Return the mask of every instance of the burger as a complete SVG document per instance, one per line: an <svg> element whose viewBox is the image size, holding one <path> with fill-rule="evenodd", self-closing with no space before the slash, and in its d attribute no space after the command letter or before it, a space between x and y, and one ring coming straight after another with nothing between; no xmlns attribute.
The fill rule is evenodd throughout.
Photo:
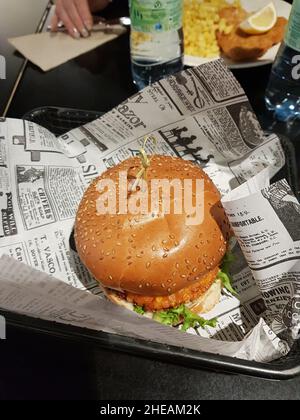
<svg viewBox="0 0 300 420"><path fill-rule="evenodd" d="M153 155L143 167L139 157L130 158L107 170L100 176L91 182L82 199L77 212L75 226L75 238L76 248L81 260L94 277L99 282L108 298L115 303L169 325L175 325L182 323L185 330L192 326L215 325L215 320L206 320L198 315L210 311L219 301L223 285L232 291L227 273L221 270L221 264L227 263L226 254L231 231L230 225L220 200L220 193L208 176L200 167L193 163L176 157ZM197 182L202 184L201 201L202 217L200 223L188 223L191 214L183 205L181 213L175 210L176 192L174 187L168 190L170 206L168 213L162 205L164 194L161 188L156 198L156 211L148 208L153 201L153 184L157 185L160 180L168 180L171 186L174 180L181 185L181 194L179 202L184 198L188 186L194 205L200 193L197 189ZM145 189L147 190L147 211L138 211Z"/></svg>

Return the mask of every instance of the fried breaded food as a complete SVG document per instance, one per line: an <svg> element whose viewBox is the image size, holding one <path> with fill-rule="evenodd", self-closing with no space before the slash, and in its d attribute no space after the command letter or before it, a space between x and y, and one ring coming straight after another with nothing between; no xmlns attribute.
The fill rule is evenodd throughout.
<svg viewBox="0 0 300 420"><path fill-rule="evenodd" d="M225 19L226 23L230 25L234 25L235 28L237 25L248 17L248 14L243 8L239 7L229 6L231 7L226 7L222 8L219 12L220 19Z"/></svg>
<svg viewBox="0 0 300 420"><path fill-rule="evenodd" d="M229 22L234 25L234 28L230 34L226 34L219 31L217 34L218 43L223 53L228 57L235 61L254 60L264 55L270 47L282 41L284 34L287 21L284 17L278 17L277 21L273 28L266 33L257 35L249 35L245 33L239 28L239 24L246 18L246 12L242 13L241 10L234 7L229 7L221 10L220 13L220 17L224 18Z"/></svg>
<svg viewBox="0 0 300 420"><path fill-rule="evenodd" d="M124 298L128 301L143 307L149 311L157 311L179 306L181 304L196 300L196 299L204 294L211 286L216 280L219 269L218 266L203 276L201 278L198 282L192 284L170 295L166 296L144 296L127 292Z"/></svg>

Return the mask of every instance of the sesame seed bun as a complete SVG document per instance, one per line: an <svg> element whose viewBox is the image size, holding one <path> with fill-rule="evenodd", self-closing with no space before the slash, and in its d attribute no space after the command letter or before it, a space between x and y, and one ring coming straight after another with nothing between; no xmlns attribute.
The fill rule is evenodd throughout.
<svg viewBox="0 0 300 420"><path fill-rule="evenodd" d="M141 167L140 158L131 158L108 170L90 184L83 197L77 213L75 225L75 238L78 254L85 265L103 287L119 291L148 296L168 296L199 281L219 265L225 254L230 233L230 226L220 201L220 194L210 179L201 168L190 162L174 157L154 155L147 170L146 179L149 186L152 179L183 179L204 180L204 222L197 225L186 225L188 215L184 212L176 215L172 209L170 214L159 213L155 215L129 214L98 214L96 202L100 194L96 187L101 179L110 179L114 181L118 192L119 171L127 171L128 182L134 180ZM193 182L193 195L197 192ZM117 209L119 204L117 199Z"/></svg>

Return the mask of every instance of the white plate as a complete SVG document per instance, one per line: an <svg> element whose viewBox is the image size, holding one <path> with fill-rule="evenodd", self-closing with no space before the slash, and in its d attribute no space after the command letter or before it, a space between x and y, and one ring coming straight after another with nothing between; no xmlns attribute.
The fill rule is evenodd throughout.
<svg viewBox="0 0 300 420"><path fill-rule="evenodd" d="M253 60L240 63L223 56L226 63L231 69L236 69L254 67L272 63L275 58L280 45L278 44L268 50L264 55L256 60ZM264 6L270 2L270 0L241 0L241 4L243 8L249 12L255 11ZM288 19L290 14L291 8L290 4L282 0L273 0L278 16L282 16ZM208 58L192 56L185 55L184 60L185 65L190 66L196 66L207 62L212 61L212 58ZM230 0L227 1L230 3Z"/></svg>

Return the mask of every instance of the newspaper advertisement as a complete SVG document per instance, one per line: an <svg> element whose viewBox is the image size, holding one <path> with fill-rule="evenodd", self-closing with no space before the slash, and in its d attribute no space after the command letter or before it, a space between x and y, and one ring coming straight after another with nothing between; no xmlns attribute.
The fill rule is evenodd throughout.
<svg viewBox="0 0 300 420"><path fill-rule="evenodd" d="M285 156L278 137L274 135L265 136L242 89L222 60L216 60L167 78L146 88L98 119L57 138L47 130L28 121L0 119L0 256L1 287L0 308L32 316L104 331L233 356L251 360L266 361L277 358L287 353L298 334L300 320L299 309L300 263L299 204L285 180L269 185L269 181L285 163ZM231 246L236 259L232 265L233 286L238 295L224 291L220 302L206 317L218 317L218 326L187 330L186 334L115 306L104 299L98 284L82 265L77 254L70 245L75 214L84 190L97 175L127 158L137 155L144 142L144 137L153 134L157 141L155 145L149 142L145 146L147 154L161 154L178 156L196 163L210 176L223 196L223 203L237 240ZM10 298L18 291L18 299Z"/></svg>

